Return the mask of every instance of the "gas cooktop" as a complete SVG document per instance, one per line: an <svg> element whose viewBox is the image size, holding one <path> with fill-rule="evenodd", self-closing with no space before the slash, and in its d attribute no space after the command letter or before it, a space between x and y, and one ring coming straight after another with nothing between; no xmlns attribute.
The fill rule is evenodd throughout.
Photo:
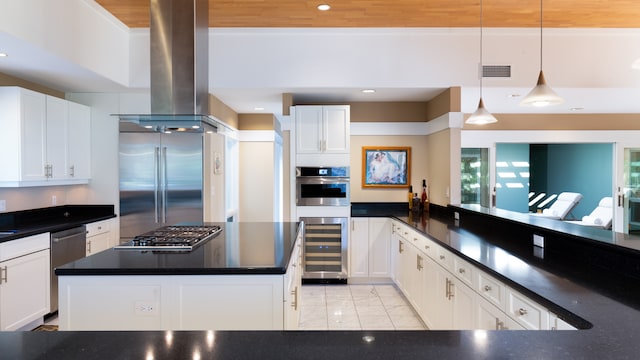
<svg viewBox="0 0 640 360"><path fill-rule="evenodd" d="M223 229L218 225L206 226L174 225L159 228L140 235L136 236L130 241L115 247L115 249L136 250L169 251L189 251L199 245L216 236Z"/></svg>

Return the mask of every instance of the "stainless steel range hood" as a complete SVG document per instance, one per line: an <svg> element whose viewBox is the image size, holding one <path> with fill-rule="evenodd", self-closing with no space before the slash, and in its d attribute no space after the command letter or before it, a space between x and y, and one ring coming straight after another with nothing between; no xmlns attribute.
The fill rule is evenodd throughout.
<svg viewBox="0 0 640 360"><path fill-rule="evenodd" d="M140 125L161 125L176 126L176 124L204 122L214 124L213 119L209 117L208 68L208 0L150 0L150 78L151 114L119 114L120 120L136 123Z"/></svg>

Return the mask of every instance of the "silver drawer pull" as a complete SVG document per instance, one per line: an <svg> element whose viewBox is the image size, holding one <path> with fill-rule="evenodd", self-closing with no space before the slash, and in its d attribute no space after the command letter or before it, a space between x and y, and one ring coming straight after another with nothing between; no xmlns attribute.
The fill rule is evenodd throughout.
<svg viewBox="0 0 640 360"><path fill-rule="evenodd" d="M522 316L527 314L528 313L526 309L522 308L521 307L518 311L519 315Z"/></svg>
<svg viewBox="0 0 640 360"><path fill-rule="evenodd" d="M445 256L444 255L440 255L440 259L443 260L445 259Z"/></svg>
<svg viewBox="0 0 640 360"><path fill-rule="evenodd" d="M464 268L461 268L458 270L460 274L464 274L466 272Z"/></svg>
<svg viewBox="0 0 640 360"><path fill-rule="evenodd" d="M426 245L423 247L428 250L429 248L430 250L430 246Z"/></svg>
<svg viewBox="0 0 640 360"><path fill-rule="evenodd" d="M0 268L0 284L5 283L7 283L8 274L7 270L7 266L3 266L5 267Z"/></svg>
<svg viewBox="0 0 640 360"><path fill-rule="evenodd" d="M484 291L485 291L487 292L492 290L492 289L489 285L485 285L484 287Z"/></svg>

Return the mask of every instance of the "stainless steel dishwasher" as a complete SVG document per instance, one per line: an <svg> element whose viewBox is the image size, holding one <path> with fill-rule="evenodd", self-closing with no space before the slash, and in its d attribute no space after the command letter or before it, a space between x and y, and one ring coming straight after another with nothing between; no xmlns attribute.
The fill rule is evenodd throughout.
<svg viewBox="0 0 640 360"><path fill-rule="evenodd" d="M86 256L86 227L83 225L74 228L54 233L51 233L50 254L51 277L50 286L50 311L52 313L58 310L58 279L54 272L54 268L82 258Z"/></svg>

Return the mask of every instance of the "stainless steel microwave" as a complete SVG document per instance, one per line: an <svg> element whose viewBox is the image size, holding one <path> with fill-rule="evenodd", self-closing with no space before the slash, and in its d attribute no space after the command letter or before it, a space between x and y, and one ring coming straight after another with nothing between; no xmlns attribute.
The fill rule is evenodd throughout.
<svg viewBox="0 0 640 360"><path fill-rule="evenodd" d="M296 167L296 206L350 206L350 188L349 167Z"/></svg>

